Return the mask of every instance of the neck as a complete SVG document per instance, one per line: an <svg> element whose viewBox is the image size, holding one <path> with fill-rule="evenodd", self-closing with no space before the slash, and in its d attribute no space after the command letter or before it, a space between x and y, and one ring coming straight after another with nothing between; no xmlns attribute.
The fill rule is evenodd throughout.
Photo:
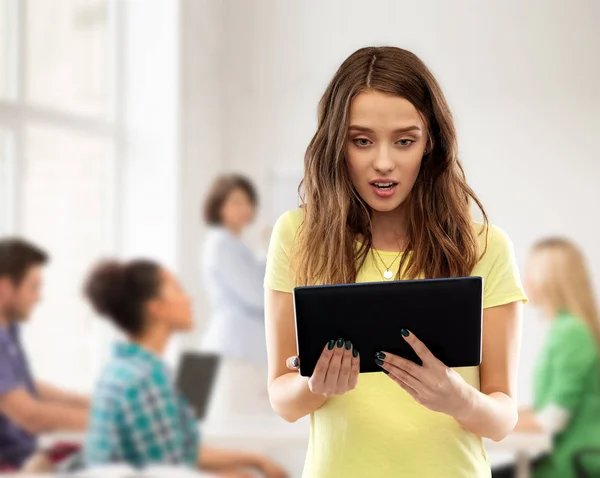
<svg viewBox="0 0 600 478"><path fill-rule="evenodd" d="M4 314L0 314L0 325L1 327L5 327L9 325L9 323L10 323L8 319Z"/></svg>
<svg viewBox="0 0 600 478"><path fill-rule="evenodd" d="M226 228L231 234L237 237L241 237L242 233L242 228L229 225L227 225Z"/></svg>
<svg viewBox="0 0 600 478"><path fill-rule="evenodd" d="M559 311L555 308L549 305L547 305L541 307L542 314L550 320L554 320L558 315Z"/></svg>
<svg viewBox="0 0 600 478"><path fill-rule="evenodd" d="M142 336L130 339L133 342L146 349L158 356L162 356L163 354L171 334L166 328L157 326L152 328L144 333Z"/></svg>
<svg viewBox="0 0 600 478"><path fill-rule="evenodd" d="M403 207L398 207L397 209L387 212L372 211L371 223L373 242L373 247L377 249L388 250L403 250L405 246L406 234L406 213Z"/></svg>

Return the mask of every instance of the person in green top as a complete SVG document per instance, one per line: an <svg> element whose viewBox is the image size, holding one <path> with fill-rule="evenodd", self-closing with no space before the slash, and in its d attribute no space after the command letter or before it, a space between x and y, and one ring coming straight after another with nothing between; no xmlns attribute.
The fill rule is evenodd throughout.
<svg viewBox="0 0 600 478"><path fill-rule="evenodd" d="M515 432L545 432L553 435L553 447L551 453L535 462L534 469L534 478L579 478L574 462L578 452L587 451L581 462L590 477L600 476L600 326L591 283L582 253L571 241L561 238L548 238L537 243L533 249L527 266L526 283L527 293L531 303L539 308L551 321L547 340L538 356L534 380L534 405L532 409L521 410ZM514 476L514 469L494 470L493 478L506 478Z"/></svg>

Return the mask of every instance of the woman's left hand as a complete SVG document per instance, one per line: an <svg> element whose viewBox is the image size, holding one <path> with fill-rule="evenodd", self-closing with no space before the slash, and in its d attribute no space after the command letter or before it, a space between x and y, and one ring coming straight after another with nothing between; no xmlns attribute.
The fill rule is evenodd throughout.
<svg viewBox="0 0 600 478"><path fill-rule="evenodd" d="M413 334L403 329L402 336L413 349L421 360L422 366L401 357L385 352L376 352L376 362L388 375L393 380L419 403L433 411L444 413L458 419L463 418L469 413L472 388L456 371L446 366L432 354L428 348Z"/></svg>

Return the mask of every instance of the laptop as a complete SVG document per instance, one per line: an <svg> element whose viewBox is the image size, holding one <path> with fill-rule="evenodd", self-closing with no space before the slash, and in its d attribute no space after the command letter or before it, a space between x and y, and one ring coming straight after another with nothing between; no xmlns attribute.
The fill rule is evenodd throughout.
<svg viewBox="0 0 600 478"><path fill-rule="evenodd" d="M217 354L187 352L182 355L176 379L176 386L179 391L187 400L194 411L196 418L200 421L206 417L219 366L220 358Z"/></svg>

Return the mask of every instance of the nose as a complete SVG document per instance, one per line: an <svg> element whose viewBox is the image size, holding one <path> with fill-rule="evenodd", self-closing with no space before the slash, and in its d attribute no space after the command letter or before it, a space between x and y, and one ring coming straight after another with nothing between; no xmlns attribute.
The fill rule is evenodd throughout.
<svg viewBox="0 0 600 478"><path fill-rule="evenodd" d="M392 153L389 146L385 144L381 144L377 151L373 164L374 169L379 173L383 174L387 174L394 170L395 166L395 163L392 156Z"/></svg>

